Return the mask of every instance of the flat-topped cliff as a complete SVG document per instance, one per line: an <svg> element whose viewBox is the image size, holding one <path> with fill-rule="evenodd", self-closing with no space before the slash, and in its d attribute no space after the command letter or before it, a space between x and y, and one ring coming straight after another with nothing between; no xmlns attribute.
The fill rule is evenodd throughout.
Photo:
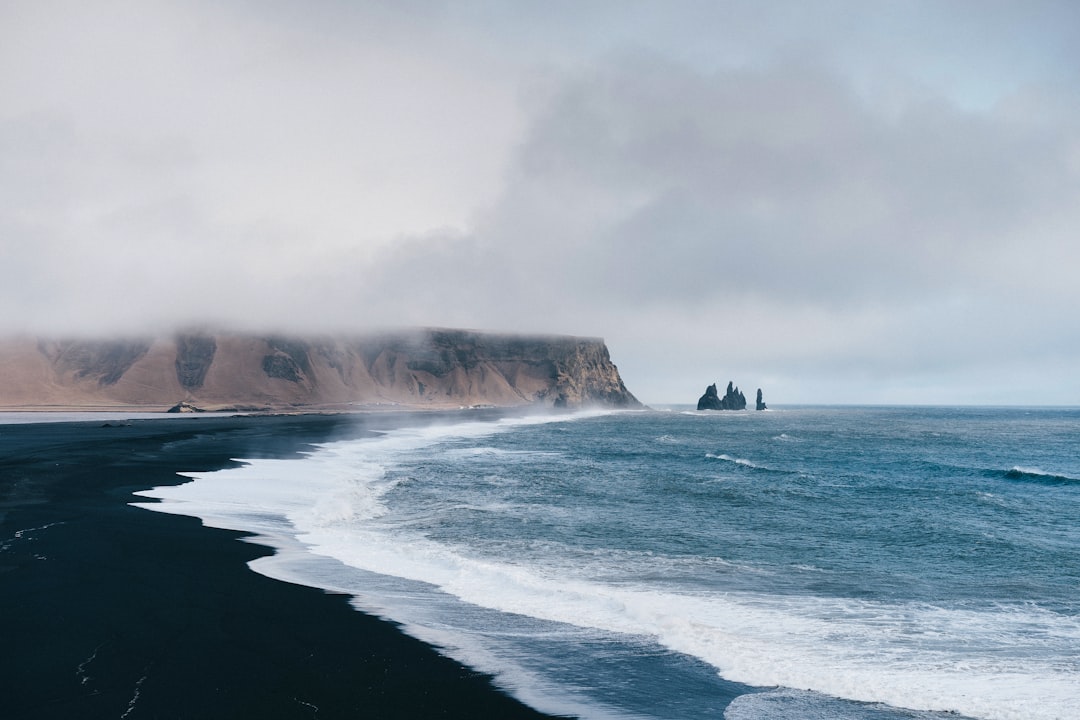
<svg viewBox="0 0 1080 720"><path fill-rule="evenodd" d="M641 405L625 387L602 339L564 336L530 336L455 330L429 329L382 332L345 337L193 332L161 337L62 340L25 337L0 341L0 408L104 408L121 406L163 409L180 404L203 409L325 409L384 404L417 406L526 405L573 408L585 406L636 407Z"/></svg>

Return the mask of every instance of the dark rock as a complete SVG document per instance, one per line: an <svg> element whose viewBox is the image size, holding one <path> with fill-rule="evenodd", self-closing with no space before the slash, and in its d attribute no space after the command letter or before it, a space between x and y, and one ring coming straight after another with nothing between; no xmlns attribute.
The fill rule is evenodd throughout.
<svg viewBox="0 0 1080 720"><path fill-rule="evenodd" d="M719 397L717 388L715 384L708 386L705 393L699 400L697 406L697 410L742 410L746 408L746 400L744 394L729 381L724 397Z"/></svg>
<svg viewBox="0 0 1080 720"><path fill-rule="evenodd" d="M166 413L180 413L205 412L204 410L186 401L181 401L167 410Z"/></svg>
<svg viewBox="0 0 1080 720"><path fill-rule="evenodd" d="M272 378L280 379L295 383L299 383L304 376L301 368L290 355L280 351L273 354L264 356L262 363L262 368L265 374Z"/></svg>
<svg viewBox="0 0 1080 720"><path fill-rule="evenodd" d="M715 383L708 386L704 395L699 398L697 405L697 410L719 410L723 409L719 398L716 384Z"/></svg>
<svg viewBox="0 0 1080 720"><path fill-rule="evenodd" d="M766 411L767 407L763 399L762 389L761 391L760 387L757 391L756 404L756 410L760 411L765 409Z"/></svg>
<svg viewBox="0 0 1080 720"><path fill-rule="evenodd" d="M178 382L187 390L196 390L202 387L204 380L216 353L217 345L214 337L207 335L184 334L177 337L177 354L175 363Z"/></svg>
<svg viewBox="0 0 1080 720"><path fill-rule="evenodd" d="M38 345L39 351L47 357L55 368L61 372L73 372L75 378L80 380L87 379L96 380L99 385L103 387L114 385L130 367L147 353L150 347L150 342L145 340L112 341L75 340L54 342L41 341Z"/></svg>
<svg viewBox="0 0 1080 720"><path fill-rule="evenodd" d="M266 339L267 344L274 350L288 356L299 370L299 375L310 375L312 371L309 354L310 344L303 339L278 336L271 336Z"/></svg>
<svg viewBox="0 0 1080 720"><path fill-rule="evenodd" d="M733 386L733 382L729 381L725 396L721 401L723 409L730 410L742 410L746 408L746 400L744 394L740 391L738 387Z"/></svg>

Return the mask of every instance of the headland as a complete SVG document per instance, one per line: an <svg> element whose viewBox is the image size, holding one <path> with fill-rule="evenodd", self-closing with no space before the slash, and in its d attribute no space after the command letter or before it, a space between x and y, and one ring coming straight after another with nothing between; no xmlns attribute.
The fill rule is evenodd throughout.
<svg viewBox="0 0 1080 720"><path fill-rule="evenodd" d="M0 410L114 410L270 412L302 412L528 406L546 408L637 407L641 405L625 386L602 339L567 336L519 335L443 329L413 329L330 336L194 331L143 337L113 338L49 338L25 336L0 340Z"/></svg>

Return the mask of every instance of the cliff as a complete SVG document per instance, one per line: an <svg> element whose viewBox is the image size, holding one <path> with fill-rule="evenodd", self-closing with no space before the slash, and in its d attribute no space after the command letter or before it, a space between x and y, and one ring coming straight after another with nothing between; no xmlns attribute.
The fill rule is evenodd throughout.
<svg viewBox="0 0 1080 720"><path fill-rule="evenodd" d="M585 406L640 407L639 401L627 390L601 339L561 336L520 336L467 331L430 329L338 337L311 337L225 333L189 333L166 337L113 340L68 340L25 338L0 341L0 408L105 408L123 406L163 409L182 403L202 409L344 409L372 404L447 407L481 405L574 408Z"/></svg>

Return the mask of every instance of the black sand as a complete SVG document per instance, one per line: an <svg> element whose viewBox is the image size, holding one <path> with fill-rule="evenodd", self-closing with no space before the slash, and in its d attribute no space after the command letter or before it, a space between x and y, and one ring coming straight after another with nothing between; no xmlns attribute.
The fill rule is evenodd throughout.
<svg viewBox="0 0 1080 720"><path fill-rule="evenodd" d="M352 610L345 597L268 579L248 569L244 563L271 550L237 540L242 534L202 527L200 520L131 508L131 491L184 481L174 473L226 467L234 457L280 457L303 449L305 444L419 420L402 416L376 415L359 420L343 416L160 419L104 427L102 422L0 425L0 718L52 718L528 718L545 717L495 689L489 679L437 654L432 648L403 634L394 625Z"/></svg>

